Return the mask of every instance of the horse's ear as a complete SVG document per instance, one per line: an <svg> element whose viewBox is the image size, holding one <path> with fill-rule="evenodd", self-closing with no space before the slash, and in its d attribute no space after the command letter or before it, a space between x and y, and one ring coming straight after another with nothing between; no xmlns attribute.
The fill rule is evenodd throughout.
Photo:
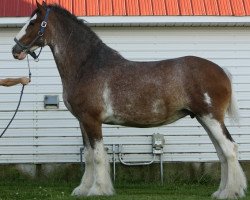
<svg viewBox="0 0 250 200"><path fill-rule="evenodd" d="M43 1L42 6L46 9L47 9L47 5L45 1Z"/></svg>
<svg viewBox="0 0 250 200"><path fill-rule="evenodd" d="M46 8L47 4L43 1L42 5L40 4L38 0L36 0L37 8L41 11L42 11Z"/></svg>

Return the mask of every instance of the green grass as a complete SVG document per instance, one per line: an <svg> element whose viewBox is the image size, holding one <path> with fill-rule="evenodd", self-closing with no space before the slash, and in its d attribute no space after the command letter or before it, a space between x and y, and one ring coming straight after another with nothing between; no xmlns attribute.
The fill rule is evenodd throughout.
<svg viewBox="0 0 250 200"><path fill-rule="evenodd" d="M210 183L200 184L196 183L173 183L167 184L163 186L155 184L130 184L116 185L116 195L109 197L92 197L76 198L70 196L73 188L77 185L71 183L61 182L53 182L53 183L44 181L40 182L28 180L18 181L8 181L0 180L0 200L46 200L76 200L80 199L93 200L169 200L202 200L211 199L210 195L216 190L217 184L216 186ZM249 197L243 199L250 199L250 195Z"/></svg>
<svg viewBox="0 0 250 200"><path fill-rule="evenodd" d="M116 187L116 195L111 197L94 197L82 198L80 199L99 200L114 199L121 200L130 199L128 200L139 199L144 200L148 199L152 200L163 199L210 199L210 194L213 190L215 188L210 186L188 185L172 185L160 186L148 184L147 185L125 185ZM13 183L10 185L5 184L0 186L0 192L1 190L0 199L3 200L26 200L33 199L42 200L46 199L61 200L76 199L78 198L71 197L70 194L73 188L71 184L60 184L60 183L49 185L44 184L46 183L35 184L37 183L27 183L29 182L17 184Z"/></svg>
<svg viewBox="0 0 250 200"><path fill-rule="evenodd" d="M159 177L155 178L155 180L151 177L146 177L149 172L144 169L145 173L141 174L141 176L136 177L136 175L140 174L141 168L132 173L132 171L126 171L129 176L126 176L120 171L115 185L116 195L109 197L91 197L75 198L70 195L73 189L79 184L82 173L80 169L71 167L67 170L58 170L54 175L46 176L41 174L40 178L31 179L29 176L24 175L16 170L14 166L0 166L0 200L80 200L84 199L89 200L211 200L211 194L216 190L219 185L219 181L205 175L201 176L198 176L192 180L184 178L185 177L175 174L167 177L164 185L159 185ZM243 200L250 199L250 191L249 195Z"/></svg>

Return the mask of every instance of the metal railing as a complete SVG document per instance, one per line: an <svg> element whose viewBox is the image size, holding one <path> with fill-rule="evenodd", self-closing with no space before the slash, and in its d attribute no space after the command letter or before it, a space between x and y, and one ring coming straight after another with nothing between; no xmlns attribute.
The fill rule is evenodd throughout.
<svg viewBox="0 0 250 200"><path fill-rule="evenodd" d="M116 161L118 161L123 164L123 165L130 166L136 166L143 165L143 166L152 164L153 163L156 161L156 157L159 156L160 160L160 170L161 182L163 185L163 156L164 152L163 150L165 142L164 136L161 134L157 133L152 135L152 158L150 161L144 162L128 162L124 161L123 154L124 156L123 149L123 145L121 144L113 144L113 145L106 148L107 152L112 155L113 167L113 180L115 183L116 171ZM80 162L83 170L84 167L83 156L84 147L81 147L80 150ZM118 160L116 158L118 155Z"/></svg>

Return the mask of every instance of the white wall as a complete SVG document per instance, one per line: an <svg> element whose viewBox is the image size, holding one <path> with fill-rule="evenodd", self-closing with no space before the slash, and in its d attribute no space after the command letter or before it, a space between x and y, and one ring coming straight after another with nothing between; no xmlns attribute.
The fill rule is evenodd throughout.
<svg viewBox="0 0 250 200"><path fill-rule="evenodd" d="M105 42L126 57L133 60L158 60L187 55L194 55L206 58L230 70L234 77L234 84L239 102L241 117L240 126L231 125L227 122L229 130L239 144L240 160L250 160L250 135L248 135L250 126L250 27L143 27L98 27L94 29ZM0 163L32 163L55 162L79 162L79 149L82 145L82 141L78 123L66 109L62 101L62 87L58 73L50 51L47 47L42 51L40 62L31 61L32 71L32 83L26 87L19 113L10 128L0 140ZM109 146L113 144L124 144L124 159L128 161L145 160L151 160L151 134L156 133L161 133L165 135L166 144L164 150L164 161L209 161L218 160L213 147L206 133L195 120L187 117L175 123L161 128L139 129L103 125L105 143ZM0 28L0 78L27 75L27 61L15 61L10 53L13 43L13 38L19 30L14 28ZM0 87L0 128L2 129L6 126L16 107L21 86L14 86L9 88ZM60 95L60 110L46 110L43 106L43 99L45 94ZM137 154L130 153L137 152Z"/></svg>

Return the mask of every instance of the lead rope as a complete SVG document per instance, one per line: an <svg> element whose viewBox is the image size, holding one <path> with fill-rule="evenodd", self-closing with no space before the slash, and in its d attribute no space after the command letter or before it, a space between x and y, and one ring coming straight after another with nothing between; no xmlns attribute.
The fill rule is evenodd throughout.
<svg viewBox="0 0 250 200"><path fill-rule="evenodd" d="M1 138L7 130L14 119L19 109L21 102L22 98L25 85L22 85L22 87L19 100L17 107L13 115L13 116L6 127L1 134L0 137ZM31 76L30 65L29 59L27 54L27 59L29 74L29 80L31 80Z"/></svg>

